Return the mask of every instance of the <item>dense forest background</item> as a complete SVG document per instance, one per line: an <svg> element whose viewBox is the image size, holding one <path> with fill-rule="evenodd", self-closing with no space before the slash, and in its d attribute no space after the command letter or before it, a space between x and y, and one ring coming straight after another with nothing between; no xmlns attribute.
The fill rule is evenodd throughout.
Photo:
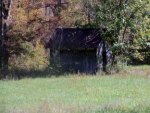
<svg viewBox="0 0 150 113"><path fill-rule="evenodd" d="M131 65L134 61L137 64L150 63L150 26L150 0L94 0L13 0L9 1L7 0L3 0L4 8L8 10L8 17L3 19L3 21L7 26L5 33L4 39L4 43L7 54L5 57L8 61L5 67L6 71L11 70L11 73L15 72L15 70L44 70L50 66L49 57L50 51L46 50L48 42L56 28L98 28L103 32L101 33L108 45L110 45L113 57L111 65L117 65L116 60L124 63L127 62Z"/></svg>

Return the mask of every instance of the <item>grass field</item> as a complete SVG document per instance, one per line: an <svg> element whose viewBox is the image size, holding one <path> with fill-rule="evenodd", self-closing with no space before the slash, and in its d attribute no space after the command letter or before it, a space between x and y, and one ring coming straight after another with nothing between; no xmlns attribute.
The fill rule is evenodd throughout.
<svg viewBox="0 0 150 113"><path fill-rule="evenodd" d="M0 113L150 113L150 66L145 66L143 67L132 67L127 70L115 75L100 76L99 74L96 76L84 76L74 75L62 77L40 78L33 78L35 79L28 78L16 81L14 80L4 81L0 81Z"/></svg>

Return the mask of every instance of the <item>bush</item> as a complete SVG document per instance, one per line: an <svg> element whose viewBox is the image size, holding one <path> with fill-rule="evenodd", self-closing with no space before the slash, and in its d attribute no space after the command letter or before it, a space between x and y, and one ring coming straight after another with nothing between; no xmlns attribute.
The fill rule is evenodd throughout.
<svg viewBox="0 0 150 113"><path fill-rule="evenodd" d="M34 47L33 44L29 42L23 43L22 46L25 50L27 52L20 54L22 55L17 56L15 55L10 57L9 62L10 71L11 70L24 70L28 71L33 70L31 71L36 70L44 70L48 65L48 58L46 54L45 49L41 42L39 41L40 40L36 41L36 43Z"/></svg>

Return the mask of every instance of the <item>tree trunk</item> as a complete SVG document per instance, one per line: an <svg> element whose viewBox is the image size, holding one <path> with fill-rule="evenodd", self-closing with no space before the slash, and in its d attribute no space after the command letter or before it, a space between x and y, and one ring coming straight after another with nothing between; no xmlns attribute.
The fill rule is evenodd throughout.
<svg viewBox="0 0 150 113"><path fill-rule="evenodd" d="M10 15L9 15L10 13L9 12L11 4L11 0L8 0L8 4L4 4L4 1L2 0L0 2L0 10L1 8L0 13L1 18L0 21L0 37L1 35L0 40L0 69L2 72L2 76L5 77L6 77L8 70L8 60L9 56L8 49L8 38L6 36L7 29L9 25L8 22L9 24L9 20L8 20Z"/></svg>
<svg viewBox="0 0 150 113"><path fill-rule="evenodd" d="M3 7L2 6L2 0L0 0L0 71L2 68L2 63L3 65L2 60L2 55L3 57L2 52L2 47L3 43L2 45L3 33L3 29L2 31L3 27L2 14Z"/></svg>

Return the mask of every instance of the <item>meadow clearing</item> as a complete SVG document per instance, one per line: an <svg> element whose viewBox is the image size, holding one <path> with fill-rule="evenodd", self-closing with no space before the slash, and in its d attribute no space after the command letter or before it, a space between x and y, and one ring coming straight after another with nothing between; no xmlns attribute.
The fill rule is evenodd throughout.
<svg viewBox="0 0 150 113"><path fill-rule="evenodd" d="M26 78L19 80L4 80L0 81L0 113L150 113L150 66L140 66L136 67L127 67L126 71L123 71L117 74L113 75L102 75L98 74L95 76L89 76L77 74L78 75L71 75L58 77L42 78Z"/></svg>

